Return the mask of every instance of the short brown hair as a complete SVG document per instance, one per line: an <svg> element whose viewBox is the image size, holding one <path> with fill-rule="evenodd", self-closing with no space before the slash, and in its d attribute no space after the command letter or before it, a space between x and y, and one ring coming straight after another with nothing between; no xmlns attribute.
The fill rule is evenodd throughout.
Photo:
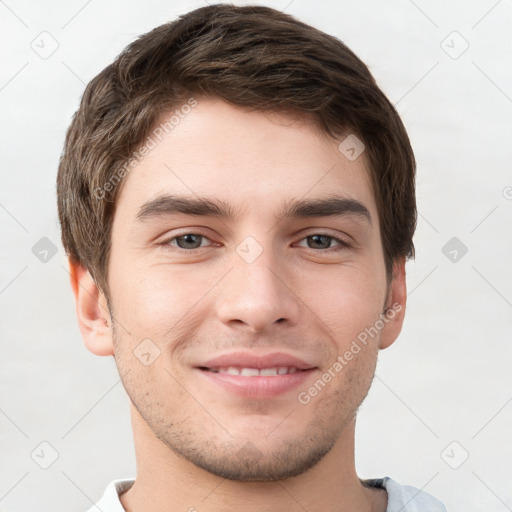
<svg viewBox="0 0 512 512"><path fill-rule="evenodd" d="M377 85L366 65L340 40L270 7L217 4L196 9L139 37L88 84L67 133L57 177L58 208L64 248L71 259L84 265L90 272L98 285L108 297L107 273L113 216L120 187L105 186L123 174L123 168L136 150L143 144L158 118L168 109L174 108L191 96L215 96L240 107L261 111L289 112L311 117L326 135L335 138L342 134L353 133L363 141L381 226L381 236L388 279L392 276L393 263L399 257L414 257L413 235L416 227L415 160L408 136L396 110Z"/></svg>

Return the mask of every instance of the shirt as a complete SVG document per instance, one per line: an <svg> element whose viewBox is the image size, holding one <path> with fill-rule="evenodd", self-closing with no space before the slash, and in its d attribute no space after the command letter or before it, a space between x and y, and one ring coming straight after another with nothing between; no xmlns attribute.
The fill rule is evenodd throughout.
<svg viewBox="0 0 512 512"><path fill-rule="evenodd" d="M412 486L402 485L388 477L380 479L365 480L364 485L369 486L383 488L387 491L388 497L388 503L386 512L446 512L445 506L438 500L429 494ZM87 511L89 512L125 512L118 495L131 487L136 479L119 479L111 482L107 487L100 501L94 506Z"/></svg>

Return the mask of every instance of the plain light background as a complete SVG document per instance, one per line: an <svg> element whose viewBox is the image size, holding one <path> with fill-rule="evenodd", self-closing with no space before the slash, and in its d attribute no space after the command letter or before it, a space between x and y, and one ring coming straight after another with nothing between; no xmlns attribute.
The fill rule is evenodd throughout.
<svg viewBox="0 0 512 512"><path fill-rule="evenodd" d="M379 85L397 107L410 136L418 164L417 193L419 217L415 239L417 258L407 264L409 296L404 330L395 344L381 353L373 386L360 411L356 437L356 464L362 478L388 477L423 489L442 500L450 510L512 511L512 388L511 383L512 335L512 68L512 1L333 1L277 0L258 3L280 9L341 39L368 65ZM85 0L37 2L2 0L0 4L1 63L0 80L1 172L0 207L1 234L0 289L1 350L0 367L0 511L84 511L99 499L110 480L135 476L135 462L127 399L112 358L95 357L84 348L78 329L57 218L55 179L65 133L85 87L135 37L206 2L152 0L135 2ZM48 247L47 237L57 249L41 262L40 247Z"/></svg>

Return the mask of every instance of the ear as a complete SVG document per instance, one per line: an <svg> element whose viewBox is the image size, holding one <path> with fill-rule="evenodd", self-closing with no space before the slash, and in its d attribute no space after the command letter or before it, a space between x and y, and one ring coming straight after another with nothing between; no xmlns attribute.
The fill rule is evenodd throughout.
<svg viewBox="0 0 512 512"><path fill-rule="evenodd" d="M88 270L81 264L69 259L70 271L70 279L76 303L76 310L79 326L85 345L89 351L97 355L105 356L114 354L113 346L112 331L109 312L105 295L100 291Z"/></svg>
<svg viewBox="0 0 512 512"><path fill-rule="evenodd" d="M390 284L386 301L386 311L384 314L384 326L381 332L381 337L379 343L379 348L384 349L390 346L397 338L401 331L405 315L407 292L406 288L405 265L405 257L395 261L393 268L393 276Z"/></svg>

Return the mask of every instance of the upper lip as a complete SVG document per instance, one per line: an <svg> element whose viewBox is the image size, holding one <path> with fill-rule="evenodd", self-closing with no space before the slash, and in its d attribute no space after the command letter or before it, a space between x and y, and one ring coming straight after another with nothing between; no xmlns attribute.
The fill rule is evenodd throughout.
<svg viewBox="0 0 512 512"><path fill-rule="evenodd" d="M217 356L207 360L198 367L214 368L233 367L262 369L264 368L285 367L294 367L301 370L316 368L316 366L296 356L282 352L275 352L257 355L254 352L238 351Z"/></svg>

